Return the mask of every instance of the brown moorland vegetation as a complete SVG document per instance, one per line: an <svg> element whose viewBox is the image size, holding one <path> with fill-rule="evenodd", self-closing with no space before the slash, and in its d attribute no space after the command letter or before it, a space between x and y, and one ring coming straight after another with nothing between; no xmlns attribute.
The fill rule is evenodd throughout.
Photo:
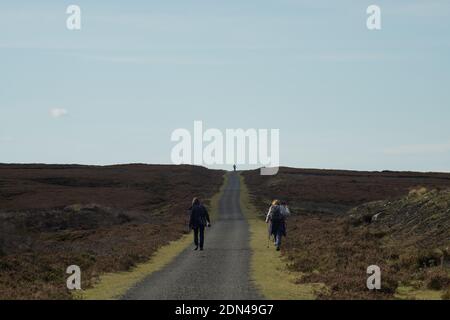
<svg viewBox="0 0 450 320"><path fill-rule="evenodd" d="M145 261L161 246L178 238L187 231L187 209L193 196L207 200L220 189L223 172L194 166L146 165L139 164L110 166L37 165L0 165L0 299L70 299L71 295L66 288L66 267L73 264L79 265L82 271L82 288L88 288L101 273L128 270L137 263Z"/></svg>
<svg viewBox="0 0 450 320"><path fill-rule="evenodd" d="M290 262L290 267L304 274L298 283L324 282L328 288L318 296L323 299L389 299L398 297L398 291L403 288L425 292L429 290L439 290L437 297L447 298L450 287L450 190L450 174L438 173L391 172L362 172L327 170L313 170L282 168L276 176L261 176L257 170L243 173L255 206L261 210L261 216L265 213L272 198L287 199L293 214L288 223L288 235L282 253ZM382 269L382 289L378 291L369 291L366 286L366 268L374 263Z"/></svg>

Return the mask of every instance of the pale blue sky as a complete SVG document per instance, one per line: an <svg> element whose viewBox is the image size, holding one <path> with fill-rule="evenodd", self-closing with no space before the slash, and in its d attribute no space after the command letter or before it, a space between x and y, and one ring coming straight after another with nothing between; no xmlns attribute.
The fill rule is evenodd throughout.
<svg viewBox="0 0 450 320"><path fill-rule="evenodd" d="M202 120L207 128L280 128L281 164L298 167L334 168L366 170L395 170L450 171L450 0L351 1L294 0L146 1L75 1L1 1L0 6L0 162L26 162L104 164L137 162L152 163L170 163L171 133L176 128L192 129L194 120ZM377 3L382 9L382 31L369 31L366 27L366 7ZM82 8L82 31L66 30L66 6L76 4ZM56 118L51 117L49 109L65 109L69 114Z"/></svg>

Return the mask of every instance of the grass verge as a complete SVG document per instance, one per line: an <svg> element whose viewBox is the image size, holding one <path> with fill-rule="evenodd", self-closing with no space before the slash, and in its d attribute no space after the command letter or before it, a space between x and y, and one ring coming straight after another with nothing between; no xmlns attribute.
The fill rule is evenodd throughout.
<svg viewBox="0 0 450 320"><path fill-rule="evenodd" d="M394 296L395 298L405 300L442 300L442 297L444 293L443 291L439 291L426 289L417 289L413 287L405 286L402 286L398 287Z"/></svg>
<svg viewBox="0 0 450 320"><path fill-rule="evenodd" d="M192 236L189 234L185 234L181 238L166 245L157 250L148 262L139 264L129 272L107 273L100 276L98 283L91 288L74 293L74 299L95 300L108 300L119 299L128 289L154 272L160 270L170 263L177 256L192 243ZM210 211L211 219L215 219L218 215L219 203L220 198L227 182L227 178L224 174L224 180L219 192L214 195L210 200Z"/></svg>
<svg viewBox="0 0 450 320"><path fill-rule="evenodd" d="M265 298L273 300L296 300L315 299L318 291L323 290L324 285L319 283L303 284L297 284L296 282L302 275L301 273L293 272L288 269L289 262L282 256L280 252L275 250L272 242L267 249L268 240L266 223L258 216L256 208L251 204L249 193L243 177L240 175L240 202L241 208L248 221L250 230L250 245L252 250L251 265L251 276L256 285Z"/></svg>
<svg viewBox="0 0 450 320"><path fill-rule="evenodd" d="M92 288L84 290L80 293L76 293L75 298L90 300L104 300L119 299L129 288L154 272L162 269L168 264L190 244L192 239L190 235L186 234L178 240L172 242L167 245L160 248L152 257L148 262L140 264L130 271L114 273L108 273L100 276L99 282Z"/></svg>

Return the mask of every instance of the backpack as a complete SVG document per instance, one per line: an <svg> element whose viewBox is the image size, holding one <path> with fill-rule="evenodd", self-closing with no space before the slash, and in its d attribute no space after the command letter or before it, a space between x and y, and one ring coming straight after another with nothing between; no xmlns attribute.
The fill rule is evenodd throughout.
<svg viewBox="0 0 450 320"><path fill-rule="evenodd" d="M272 210L271 218L272 222L281 222L284 218L279 205L276 205Z"/></svg>

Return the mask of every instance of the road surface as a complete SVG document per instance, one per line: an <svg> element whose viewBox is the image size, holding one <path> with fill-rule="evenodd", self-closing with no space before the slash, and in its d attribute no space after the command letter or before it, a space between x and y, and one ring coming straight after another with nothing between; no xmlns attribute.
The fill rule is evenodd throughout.
<svg viewBox="0 0 450 320"><path fill-rule="evenodd" d="M212 222L212 227L205 230L205 242L204 251L193 251L193 244L176 257L171 263L161 270L153 273L128 291L122 298L127 299L150 299L154 300L165 299L218 299L222 300L233 299L258 299L262 298L251 281L249 274L250 257L251 253L249 243L249 228L240 208L240 182L238 174L231 172L228 176L228 181L219 203L219 215L216 220Z"/></svg>

